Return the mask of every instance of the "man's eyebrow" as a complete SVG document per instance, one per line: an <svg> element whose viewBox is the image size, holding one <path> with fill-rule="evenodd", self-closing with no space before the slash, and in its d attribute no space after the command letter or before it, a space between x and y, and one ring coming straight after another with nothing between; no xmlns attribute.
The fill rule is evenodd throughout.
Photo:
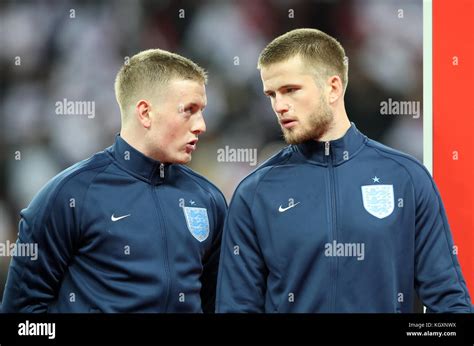
<svg viewBox="0 0 474 346"><path fill-rule="evenodd" d="M297 83L288 83L290 84L286 84L278 88L278 89L289 88L289 87L296 88L300 87L301 85Z"/></svg>
<svg viewBox="0 0 474 346"><path fill-rule="evenodd" d="M291 87L292 88L297 88L301 87L301 85L296 83L290 83L288 84L283 85L279 87L278 86L278 90ZM264 94L268 95L270 93L274 92L274 91L270 89L268 90L264 90Z"/></svg>
<svg viewBox="0 0 474 346"><path fill-rule="evenodd" d="M202 102L189 102L187 105L187 107L199 107L200 109L204 109L207 105L207 101L206 103Z"/></svg>

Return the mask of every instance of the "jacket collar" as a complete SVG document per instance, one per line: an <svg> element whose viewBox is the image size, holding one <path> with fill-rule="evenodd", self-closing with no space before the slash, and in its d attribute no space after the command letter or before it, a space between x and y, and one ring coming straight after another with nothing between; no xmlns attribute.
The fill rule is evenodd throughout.
<svg viewBox="0 0 474 346"><path fill-rule="evenodd" d="M168 175L169 167L171 165L162 163L146 156L131 146L118 134L116 136L114 145L110 149L110 153L121 167L130 173L151 184L154 185L162 184Z"/></svg>
<svg viewBox="0 0 474 346"><path fill-rule="evenodd" d="M356 155L368 138L358 131L354 123L351 123L351 126L344 135L344 136L338 139L326 142L310 140L302 143L295 146L297 151L298 151L307 159L316 163L326 165L330 163L337 165L341 164L349 160Z"/></svg>

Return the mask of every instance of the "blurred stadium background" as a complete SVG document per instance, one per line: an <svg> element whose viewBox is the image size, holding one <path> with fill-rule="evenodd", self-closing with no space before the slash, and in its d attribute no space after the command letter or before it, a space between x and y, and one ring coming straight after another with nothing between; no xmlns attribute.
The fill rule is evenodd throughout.
<svg viewBox="0 0 474 346"><path fill-rule="evenodd" d="M408 115L381 115L380 103L389 99L403 101L422 101L422 0L341 0L299 1L295 0L135 1L131 0L107 1L8 1L0 0L0 242L15 241L20 210L26 206L42 185L61 170L112 144L120 128L120 114L114 95L113 84L116 73L125 60L143 49L162 48L189 57L207 69L210 77L207 89L208 106L205 112L207 131L200 139L199 147L190 166L214 182L224 193L229 202L237 183L255 168L247 163L217 162L217 150L221 148L256 148L259 164L285 145L269 101L264 95L256 63L261 49L276 36L295 28L304 27L318 28L337 38L345 48L349 61L349 84L345 99L349 118L369 137L422 159L422 116L416 119ZM95 117L55 114L55 103L64 99L95 102ZM2 295L10 257L0 257L0 300Z"/></svg>

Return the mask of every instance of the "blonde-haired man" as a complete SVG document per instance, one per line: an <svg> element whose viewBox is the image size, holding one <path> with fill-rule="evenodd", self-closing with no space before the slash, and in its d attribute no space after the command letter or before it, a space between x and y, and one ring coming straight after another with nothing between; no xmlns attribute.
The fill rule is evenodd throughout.
<svg viewBox="0 0 474 346"><path fill-rule="evenodd" d="M37 194L29 206L21 212L18 244L38 243L39 255L36 261L23 257L14 257L10 266L2 306L4 312L213 312L215 289L221 234L226 210L226 202L220 191L207 180L182 164L189 162L199 137L206 129L203 114L206 103L205 83L207 79L205 71L189 59L155 48L135 55L118 72L115 89L122 116L122 127L114 145L67 169L56 176Z"/></svg>
<svg viewBox="0 0 474 346"><path fill-rule="evenodd" d="M278 37L263 50L258 63L265 93L269 98L286 140L290 145L275 155L242 181L234 194L229 210L223 237L216 303L218 312L413 312L415 289L428 310L434 312L471 312L472 304L453 247L453 242L440 196L431 177L425 168L414 159L367 138L349 120L344 107L344 94L348 80L347 73L348 67L344 49L333 37L314 29L297 29Z"/></svg>

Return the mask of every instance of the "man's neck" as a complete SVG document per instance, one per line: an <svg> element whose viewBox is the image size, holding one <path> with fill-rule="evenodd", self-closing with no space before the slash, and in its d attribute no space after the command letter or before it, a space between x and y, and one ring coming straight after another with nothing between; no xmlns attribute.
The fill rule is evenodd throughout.
<svg viewBox="0 0 474 346"><path fill-rule="evenodd" d="M125 142L126 142L132 147L136 150L148 157L150 157L149 153L146 152L145 147L143 144L143 140L138 140L136 135L135 137L132 132L127 129L122 128L120 132L120 135Z"/></svg>
<svg viewBox="0 0 474 346"><path fill-rule="evenodd" d="M318 141L325 142L336 140L343 137L351 126L351 124L348 118L346 112L342 113L338 118L336 115L332 124L328 130Z"/></svg>

